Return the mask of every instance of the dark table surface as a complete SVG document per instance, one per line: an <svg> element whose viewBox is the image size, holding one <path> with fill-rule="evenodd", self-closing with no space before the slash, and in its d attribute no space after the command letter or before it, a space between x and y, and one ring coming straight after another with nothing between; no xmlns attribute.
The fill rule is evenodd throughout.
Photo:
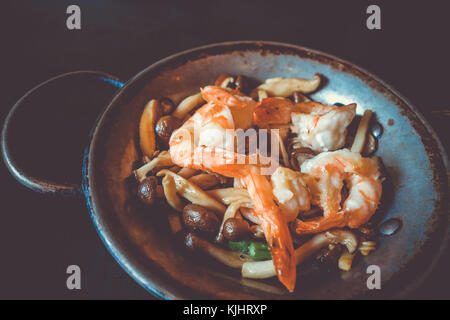
<svg viewBox="0 0 450 320"><path fill-rule="evenodd" d="M161 2L157 5L149 2L96 0L56 1L18 1L2 2L1 32L1 74L0 117L2 121L13 104L29 89L52 76L75 70L98 70L107 72L125 80L155 61L182 50L216 42L239 40L268 40L298 44L338 56L370 71L394 87L416 105L435 129L448 151L449 117L432 115L433 110L450 109L448 83L450 50L448 44L449 21L442 1L375 1L381 8L382 30L370 31L365 27L367 1L243 1ZM106 250L97 235L82 201L75 199L59 199L37 194L18 184L2 164L0 171L2 218L0 225L0 298L124 299L128 298L151 299L151 295L134 282L118 265ZM447 273L450 265L448 252L430 280L414 294L412 298L450 298L450 282ZM80 265L82 272L82 291L69 291L66 287L66 267L72 264ZM66 7L71 4L80 5L82 15L82 30L70 32L66 27Z"/></svg>

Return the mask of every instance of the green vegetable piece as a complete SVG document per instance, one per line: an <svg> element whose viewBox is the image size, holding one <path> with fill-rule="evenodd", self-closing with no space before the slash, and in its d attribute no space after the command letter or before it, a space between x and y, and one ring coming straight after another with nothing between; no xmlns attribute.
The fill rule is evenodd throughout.
<svg viewBox="0 0 450 320"><path fill-rule="evenodd" d="M229 241L228 244L231 250L245 253L248 253L248 248L250 244L250 241Z"/></svg>
<svg viewBox="0 0 450 320"><path fill-rule="evenodd" d="M228 244L231 250L249 254L250 258L256 260L271 260L271 253L266 243L257 242L253 241L247 241L229 241Z"/></svg>
<svg viewBox="0 0 450 320"><path fill-rule="evenodd" d="M258 242L251 242L249 246L248 247L248 253L251 258L255 260L269 260L273 257L271 257L271 253L269 249L267 244Z"/></svg>

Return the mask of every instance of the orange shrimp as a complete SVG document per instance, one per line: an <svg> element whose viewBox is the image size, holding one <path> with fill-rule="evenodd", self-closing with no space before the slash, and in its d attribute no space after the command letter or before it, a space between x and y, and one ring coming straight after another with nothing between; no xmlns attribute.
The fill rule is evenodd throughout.
<svg viewBox="0 0 450 320"><path fill-rule="evenodd" d="M254 116L255 124L261 127L269 125L279 125L292 123L291 130L296 136L293 141L301 147L307 147L318 152L336 150L344 146L347 132L347 128L355 116L356 108L356 104L339 107L332 105L327 105L317 102L308 102L294 103L288 99L276 97L262 99L256 106L254 112Z"/></svg>
<svg viewBox="0 0 450 320"><path fill-rule="evenodd" d="M270 249L279 280L292 292L295 286L296 276L296 269L293 245L288 225L275 202L271 184L266 176L261 173L261 169L269 167L275 170L278 164L275 160L258 155L256 159L233 151L232 141L226 133L230 134L230 130L247 129L253 124L253 112L256 102L250 98L242 96L233 91L212 86L202 89L202 96L208 103L199 109L183 126L173 133L170 142L170 152L173 162L180 166L212 171L226 176L240 179L246 187L254 204L255 211Z"/></svg>
<svg viewBox="0 0 450 320"><path fill-rule="evenodd" d="M302 147L307 147L317 152L330 151L339 149L343 147L345 143L347 132L347 127L352 121L356 113L356 104L352 104L340 107L332 105L326 105L316 102L297 103L291 115L292 124L291 129L296 136L293 141Z"/></svg>
<svg viewBox="0 0 450 320"><path fill-rule="evenodd" d="M256 106L254 112L254 116L255 124L261 126L273 124L288 124L291 120L291 113L294 107L294 104L291 100L283 98L271 97L262 99Z"/></svg>
<svg viewBox="0 0 450 320"><path fill-rule="evenodd" d="M301 167L301 171L307 174L306 182L312 195L312 203L322 207L324 216L307 221L295 220L294 227L297 234L305 234L321 232L333 228L345 227L356 228L368 222L377 209L382 193L380 174L376 162L369 158L365 158L358 154L345 149L337 151L322 153L315 157L304 162ZM345 181L349 192L341 208L341 191Z"/></svg>

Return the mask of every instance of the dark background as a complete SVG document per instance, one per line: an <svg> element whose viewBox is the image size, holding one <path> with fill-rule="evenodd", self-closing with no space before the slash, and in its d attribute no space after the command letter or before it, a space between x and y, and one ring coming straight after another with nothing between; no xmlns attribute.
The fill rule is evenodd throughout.
<svg viewBox="0 0 450 320"><path fill-rule="evenodd" d="M178 3L168 1L154 2L89 0L57 1L2 1L0 25L1 45L0 57L1 69L0 120L2 121L13 104L29 89L52 76L75 70L98 70L107 72L126 80L155 61L182 50L216 42L238 40L270 40L297 44L329 53L354 63L370 71L394 87L416 105L433 126L448 150L448 117L431 115L433 110L450 109L448 79L450 75L450 50L448 46L449 14L441 1L275 1L186 1ZM137 298L152 298L121 269L105 249L94 229L86 209L81 200L59 199L37 194L16 183L2 164L0 168L1 199L0 244L0 298L61 298L66 299L87 298L110 299ZM411 297L416 298L450 298L448 270L450 265L448 253L430 280ZM66 289L66 267L71 264L80 265L82 272L82 291L70 291ZM366 9L369 4L377 4L381 7L382 30L370 31L365 28ZM81 6L82 31L69 31L66 27L66 9L71 3Z"/></svg>

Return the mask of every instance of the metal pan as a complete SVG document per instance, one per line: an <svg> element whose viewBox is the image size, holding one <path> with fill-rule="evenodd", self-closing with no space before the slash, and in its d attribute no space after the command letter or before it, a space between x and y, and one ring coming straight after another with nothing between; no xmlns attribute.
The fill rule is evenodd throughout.
<svg viewBox="0 0 450 320"><path fill-rule="evenodd" d="M414 106L393 89L366 71L350 63L323 53L297 46L271 42L249 42L245 41L215 44L186 51L166 58L146 68L124 84L107 75L95 75L120 88L101 114L92 131L84 157L82 190L94 224L106 246L122 267L142 286L159 297L171 299L200 298L255 299L338 299L380 297L405 297L428 277L439 260L448 243L449 223L449 185L447 156L436 134ZM169 97L177 102L215 80L222 73L239 74L261 81L274 76L311 78L317 72L326 78L325 85L311 98L326 103L357 103L359 115L366 109L372 109L383 129L377 153L383 160L389 179L384 191L385 195L379 216L381 221L395 217L402 221L402 229L393 236L380 238L376 252L355 262L351 271L317 276L311 275L299 276L295 293L289 294L275 281L243 281L239 273L228 269L205 257L193 257L185 252L170 233L163 211L156 209L143 210L135 204L134 197L127 182L134 163L139 157L137 145L138 121L144 105L151 98ZM33 90L13 108L3 127L2 149L5 162L12 173L20 182L38 191L69 194L80 187L48 181L27 175L24 168L18 166L10 151L12 142L8 134L13 125L20 126L17 116L25 98L28 102L44 88L48 83ZM370 264L381 267L382 290L368 290L366 283L368 276L366 270Z"/></svg>

